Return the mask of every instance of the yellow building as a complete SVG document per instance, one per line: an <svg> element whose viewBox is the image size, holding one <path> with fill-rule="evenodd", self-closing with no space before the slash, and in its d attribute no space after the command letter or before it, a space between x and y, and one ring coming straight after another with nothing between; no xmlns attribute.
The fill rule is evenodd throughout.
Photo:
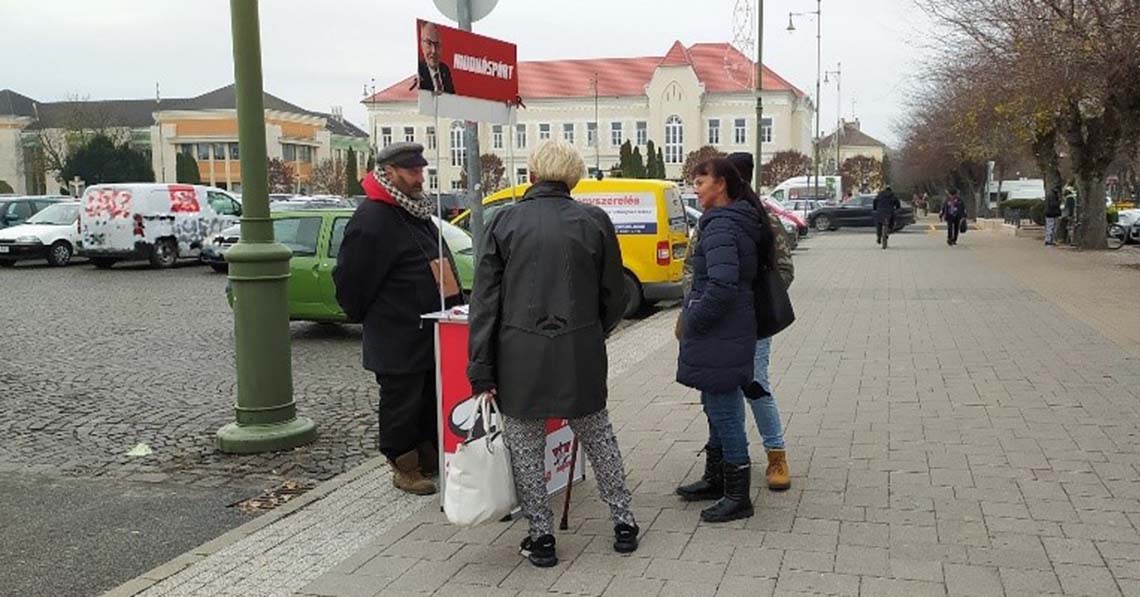
<svg viewBox="0 0 1140 597"><path fill-rule="evenodd" d="M193 98L64 102L40 102L6 89L0 92L0 179L9 183L17 193L56 192L58 164L50 155L62 153L78 138L98 130L149 155L157 182L177 182L177 153L194 156L203 183L240 192L241 181L235 89L232 84ZM327 159L345 160L349 147L357 151L358 171L362 171L368 150L368 134L345 120L337 110L330 114L306 110L267 93L264 97L268 157L284 160L294 171L297 190L307 191L314 166Z"/></svg>

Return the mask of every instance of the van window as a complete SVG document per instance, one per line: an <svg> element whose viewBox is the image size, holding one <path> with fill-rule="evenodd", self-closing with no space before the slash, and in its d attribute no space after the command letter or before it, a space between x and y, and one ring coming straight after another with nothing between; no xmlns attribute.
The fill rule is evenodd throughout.
<svg viewBox="0 0 1140 597"><path fill-rule="evenodd" d="M483 220L485 224L491 221L494 214L516 203L510 200L505 200L490 204L484 205L483 212ZM471 221L470 212L466 217L454 224L464 230L470 232L471 228Z"/></svg>
<svg viewBox="0 0 1140 597"><path fill-rule="evenodd" d="M343 242L346 226L351 218L336 218L333 224L331 238L329 248L328 257L333 258L338 257L341 246Z"/></svg>
<svg viewBox="0 0 1140 597"><path fill-rule="evenodd" d="M217 214L222 215L241 216L240 206L231 198L228 195L214 191L209 191L207 195L211 207Z"/></svg>
<svg viewBox="0 0 1140 597"><path fill-rule="evenodd" d="M275 239L289 248L295 256L316 256L319 233L322 221L322 217L313 217L275 219L273 222Z"/></svg>

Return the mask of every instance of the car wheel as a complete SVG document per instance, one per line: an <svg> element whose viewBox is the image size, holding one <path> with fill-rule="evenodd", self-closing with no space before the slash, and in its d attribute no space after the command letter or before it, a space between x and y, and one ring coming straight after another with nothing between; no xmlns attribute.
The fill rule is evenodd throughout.
<svg viewBox="0 0 1140 597"><path fill-rule="evenodd" d="M228 273L228 264L224 263L211 263L210 266L215 272L222 273Z"/></svg>
<svg viewBox="0 0 1140 597"><path fill-rule="evenodd" d="M623 316L628 319L638 313L641 309L644 301L642 295L640 284L629 272L624 274L624 285L626 297L626 304Z"/></svg>
<svg viewBox="0 0 1140 597"><path fill-rule="evenodd" d="M47 255L47 261L52 266L60 267L68 265L71 260L73 253L71 246L68 242L60 240L52 244Z"/></svg>
<svg viewBox="0 0 1140 597"><path fill-rule="evenodd" d="M155 242L152 248L150 259L150 263L153 267L162 269L172 267L177 260L177 247L175 243L172 239L160 239Z"/></svg>
<svg viewBox="0 0 1140 597"><path fill-rule="evenodd" d="M820 215L815 218L814 222L814 226L816 230L821 232L828 231L832 229L832 222L829 216L825 215Z"/></svg>
<svg viewBox="0 0 1140 597"><path fill-rule="evenodd" d="M116 259L108 258L92 258L91 262L96 268L103 269L110 269L114 266L117 261Z"/></svg>

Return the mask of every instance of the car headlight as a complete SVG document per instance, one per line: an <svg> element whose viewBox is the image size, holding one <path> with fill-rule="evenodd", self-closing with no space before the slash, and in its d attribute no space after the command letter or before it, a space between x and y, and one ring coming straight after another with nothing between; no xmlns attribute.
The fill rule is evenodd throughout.
<svg viewBox="0 0 1140 597"><path fill-rule="evenodd" d="M43 244L41 240L37 237L29 236L15 238L15 242L19 244Z"/></svg>

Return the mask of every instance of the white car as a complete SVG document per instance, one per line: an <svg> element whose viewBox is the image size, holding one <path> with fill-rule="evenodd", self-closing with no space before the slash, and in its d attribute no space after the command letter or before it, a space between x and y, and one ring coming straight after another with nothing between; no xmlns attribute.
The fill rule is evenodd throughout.
<svg viewBox="0 0 1140 597"><path fill-rule="evenodd" d="M55 203L38 212L20 225L0 230L0 265L10 267L20 260L46 259L51 266L65 266L72 260L79 235L77 223L81 207L80 203L76 201Z"/></svg>

